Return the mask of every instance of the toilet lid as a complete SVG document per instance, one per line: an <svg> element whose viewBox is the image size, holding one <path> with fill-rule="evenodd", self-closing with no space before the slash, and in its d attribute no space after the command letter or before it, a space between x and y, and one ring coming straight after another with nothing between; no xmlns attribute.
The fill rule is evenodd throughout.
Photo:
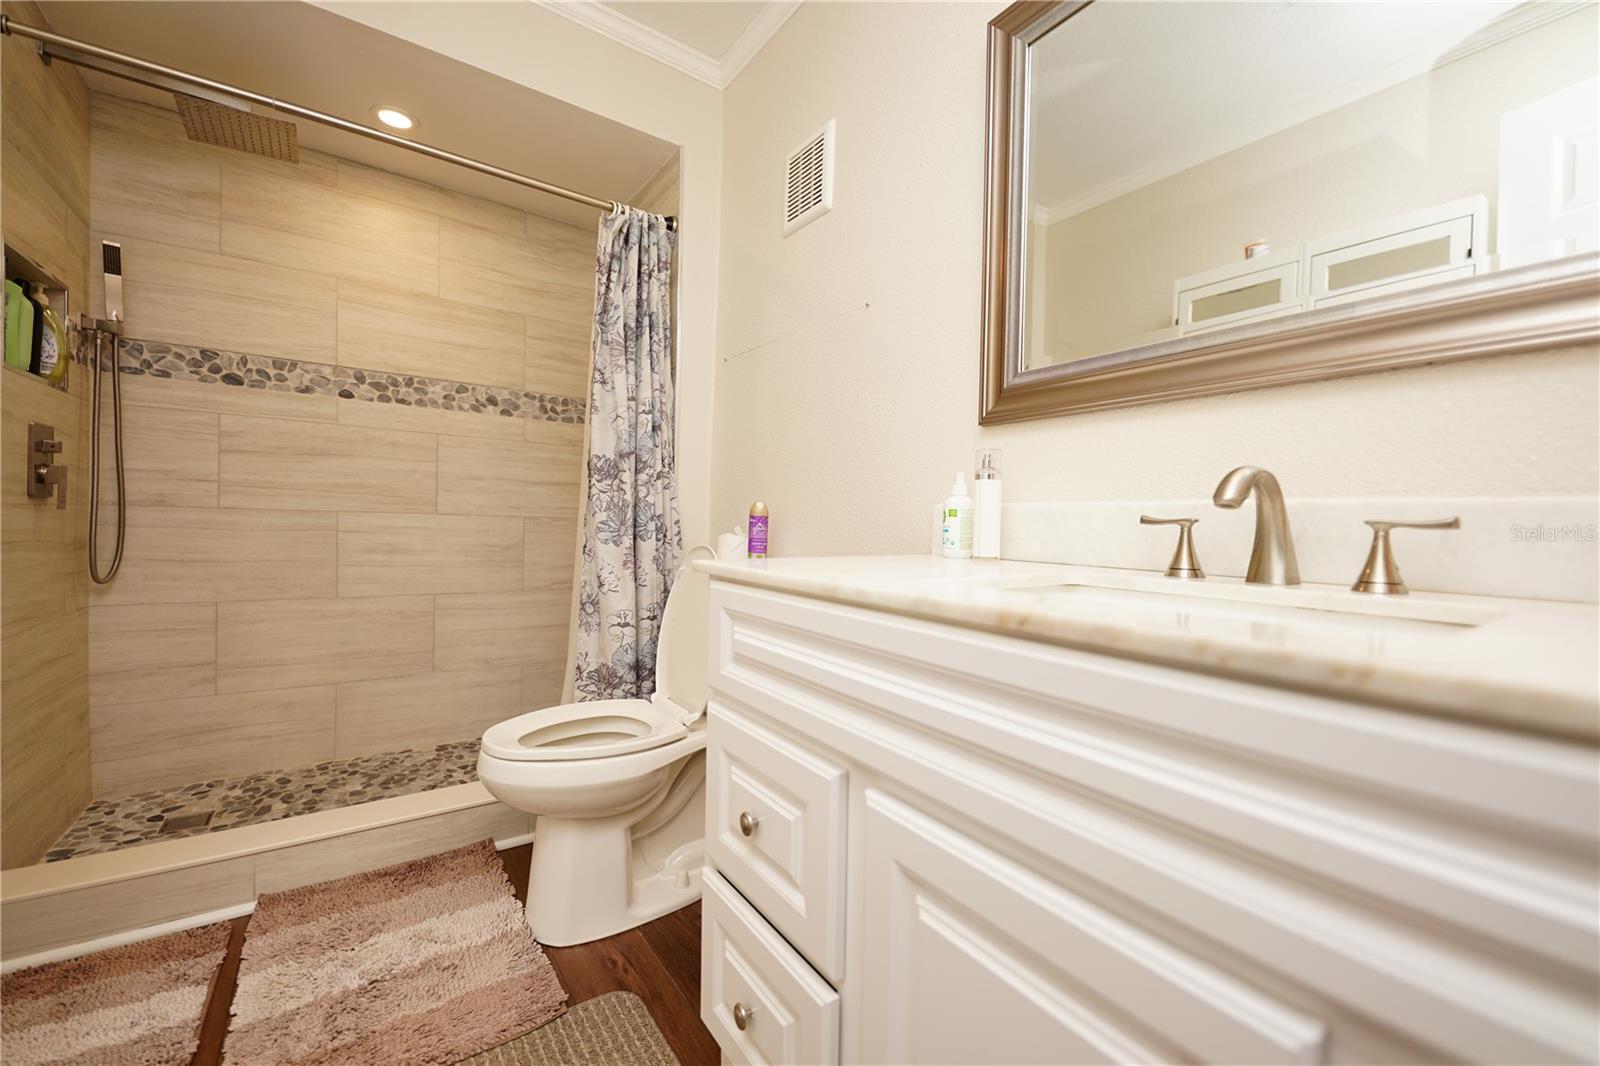
<svg viewBox="0 0 1600 1066"><path fill-rule="evenodd" d="M698 549L689 549L677 571L663 613L657 638L656 679L656 697L658 702L664 697L683 709L690 721L703 717L708 697L707 662L709 619L709 576L693 568L689 557Z"/></svg>
<svg viewBox="0 0 1600 1066"><path fill-rule="evenodd" d="M518 761L566 761L622 755L661 746L687 734L684 709L664 700L621 699L568 704L532 711L500 723L485 732L482 742L482 752L496 758Z"/></svg>

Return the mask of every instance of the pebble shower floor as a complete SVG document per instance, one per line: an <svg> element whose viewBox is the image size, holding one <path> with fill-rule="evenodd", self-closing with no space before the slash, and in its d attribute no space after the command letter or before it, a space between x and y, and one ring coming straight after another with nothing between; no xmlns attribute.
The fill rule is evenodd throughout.
<svg viewBox="0 0 1600 1066"><path fill-rule="evenodd" d="M188 837L475 781L479 738L428 747L325 762L305 768L260 772L236 778L208 780L162 790L151 790L114 798L94 800L45 855L46 863L155 841ZM169 820L177 822L210 812L210 821L187 828L164 828Z"/></svg>

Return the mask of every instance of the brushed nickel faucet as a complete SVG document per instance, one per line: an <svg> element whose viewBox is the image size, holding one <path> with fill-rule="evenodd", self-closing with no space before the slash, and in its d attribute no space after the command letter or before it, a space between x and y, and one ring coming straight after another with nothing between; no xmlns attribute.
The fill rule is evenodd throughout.
<svg viewBox="0 0 1600 1066"><path fill-rule="evenodd" d="M1352 587L1354 592L1384 595L1406 595L1409 591L1402 577L1391 548L1389 536L1391 530L1398 528L1433 530L1460 529L1459 515L1448 518L1423 521L1369 520L1365 523L1374 531L1374 538L1362 571Z"/></svg>
<svg viewBox="0 0 1600 1066"><path fill-rule="evenodd" d="M1291 586L1300 585L1298 566L1281 487L1272 473L1260 467L1242 466L1229 472L1221 481L1214 492L1213 501L1217 507L1237 510L1252 493L1256 498L1256 530L1246 577L1246 583Z"/></svg>

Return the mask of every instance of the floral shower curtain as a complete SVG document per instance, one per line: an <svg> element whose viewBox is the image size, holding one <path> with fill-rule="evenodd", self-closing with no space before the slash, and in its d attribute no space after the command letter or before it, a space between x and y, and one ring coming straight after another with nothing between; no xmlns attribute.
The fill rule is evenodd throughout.
<svg viewBox="0 0 1600 1066"><path fill-rule="evenodd" d="M654 690L658 629L682 547L675 478L670 272L675 235L662 217L620 206L601 220L596 263L596 293L588 431L586 491L577 595L577 626L573 666L574 693L579 700L648 697Z"/></svg>

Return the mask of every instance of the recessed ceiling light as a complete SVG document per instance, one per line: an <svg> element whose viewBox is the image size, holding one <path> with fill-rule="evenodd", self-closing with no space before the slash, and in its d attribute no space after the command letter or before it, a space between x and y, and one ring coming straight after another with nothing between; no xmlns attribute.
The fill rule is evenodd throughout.
<svg viewBox="0 0 1600 1066"><path fill-rule="evenodd" d="M405 113L397 109L388 107L376 107L373 112L379 121L392 128L403 130L411 129L415 124L413 119Z"/></svg>

